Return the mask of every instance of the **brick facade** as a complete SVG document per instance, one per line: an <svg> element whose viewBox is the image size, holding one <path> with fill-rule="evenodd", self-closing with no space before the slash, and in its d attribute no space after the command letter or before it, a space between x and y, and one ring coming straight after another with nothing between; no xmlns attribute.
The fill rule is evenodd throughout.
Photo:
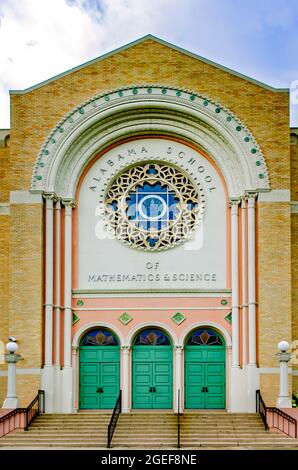
<svg viewBox="0 0 298 470"><path fill-rule="evenodd" d="M1 174L0 198L2 203L8 203L10 191L29 191L33 168L38 152L49 133L68 112L93 96L119 88L143 84L156 84L187 89L207 96L229 109L239 117L255 137L265 157L269 172L270 182L272 190L291 190L291 199L298 202L298 145L292 145L292 158L290 158L289 103L288 91L272 91L253 82L151 39L141 42L24 93L11 95L11 126L9 147L0 148ZM10 204L10 214L0 215L0 259L2 268L0 280L1 293L0 339L5 342L9 332L20 339L20 351L25 359L18 364L18 368L38 368L42 366L43 247L43 209L41 204ZM264 202L259 204L257 233L258 245L258 314L259 366L264 367L278 367L275 356L277 343L282 339L298 339L298 252L297 247L298 215L292 215L289 202ZM40 385L38 376L18 375L18 386L22 406L28 403ZM261 387L269 404L274 404L277 392L277 375L264 374L261 378ZM0 385L0 402L3 398L4 386ZM297 376L293 381L298 388ZM6 369L2 364L0 370Z"/></svg>

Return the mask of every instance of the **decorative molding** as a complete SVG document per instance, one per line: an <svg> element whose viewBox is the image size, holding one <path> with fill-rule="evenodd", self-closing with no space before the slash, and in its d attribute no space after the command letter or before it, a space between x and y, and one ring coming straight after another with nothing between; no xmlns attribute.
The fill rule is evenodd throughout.
<svg viewBox="0 0 298 470"><path fill-rule="evenodd" d="M117 311L125 309L133 311L164 311L173 310L173 306L167 307L128 307L123 306L119 307L93 307L79 308L73 307L71 311L86 311L90 312L95 311L93 312L104 311ZM211 310L221 310L225 311L230 307L219 307L213 306L195 307L179 306L174 309L185 310L193 311L197 311L204 310L202 311Z"/></svg>
<svg viewBox="0 0 298 470"><path fill-rule="evenodd" d="M137 85L130 88L116 90L95 97L77 107L57 124L45 142L37 158L32 177L32 191L54 192L65 199L73 199L78 180L83 170L99 151L129 135L134 136L149 134L176 136L194 144L210 155L225 177L230 197L240 196L245 191L269 190L269 180L265 160L259 147L253 136L241 121L229 110L205 96L186 90L156 85Z"/></svg>
<svg viewBox="0 0 298 470"><path fill-rule="evenodd" d="M179 325L186 320L185 314L184 316L181 312L178 312L174 314L171 318L171 320L175 322L178 326Z"/></svg>
<svg viewBox="0 0 298 470"><path fill-rule="evenodd" d="M29 191L11 191L10 194L10 204L42 204L43 200L41 192L35 193L33 193Z"/></svg>
<svg viewBox="0 0 298 470"><path fill-rule="evenodd" d="M10 208L9 203L0 203L0 215L10 215Z"/></svg>
<svg viewBox="0 0 298 470"><path fill-rule="evenodd" d="M292 201L291 204L291 213L294 214L298 214L298 201Z"/></svg>
<svg viewBox="0 0 298 470"><path fill-rule="evenodd" d="M126 325L133 320L133 318L128 312L124 312L118 319L119 321L125 325Z"/></svg>
<svg viewBox="0 0 298 470"><path fill-rule="evenodd" d="M282 189L278 190L272 190L269 192L263 192L265 193L260 192L258 196L258 201L261 202L290 202L290 190L285 189Z"/></svg>
<svg viewBox="0 0 298 470"><path fill-rule="evenodd" d="M222 297L224 296L229 297L231 296L231 289L201 289L195 290L191 289L177 290L172 290L170 295L168 291L164 289L156 290L151 289L145 290L134 290L128 293L127 290L123 290L119 289L115 290L102 290L104 291L94 290L79 289L77 290L73 290L73 297L76 298L80 297L91 298L98 298L98 296L103 297L109 297L114 298L114 296L129 297L155 297L168 297L172 298L174 295L178 297Z"/></svg>
<svg viewBox="0 0 298 470"><path fill-rule="evenodd" d="M39 368L16 368L16 374L19 375L38 375L41 373L41 369ZM7 370L3 371L0 371L0 377L5 377L8 375Z"/></svg>

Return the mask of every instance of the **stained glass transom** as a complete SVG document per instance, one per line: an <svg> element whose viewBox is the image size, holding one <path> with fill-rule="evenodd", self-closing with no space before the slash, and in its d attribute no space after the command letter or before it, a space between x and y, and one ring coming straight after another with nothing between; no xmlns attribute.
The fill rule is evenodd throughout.
<svg viewBox="0 0 298 470"><path fill-rule="evenodd" d="M169 345L171 344L169 339L166 334L161 331L162 330L152 329L147 329L138 334L135 340L135 345L141 345L156 346Z"/></svg>
<svg viewBox="0 0 298 470"><path fill-rule="evenodd" d="M123 172L113 181L107 192L105 213L108 227L116 237L125 243L140 249L152 251L166 249L187 239L193 234L202 216L203 203L196 188L188 176L178 169L167 164L149 162L134 166Z"/></svg>
<svg viewBox="0 0 298 470"><path fill-rule="evenodd" d="M83 338L81 342L81 346L114 346L118 345L118 341L115 335L113 335L110 331L102 329L96 329L88 332Z"/></svg>
<svg viewBox="0 0 298 470"><path fill-rule="evenodd" d="M189 336L189 337L187 341L187 345L204 346L222 346L223 344L222 338L214 330L206 329L200 329L195 331Z"/></svg>

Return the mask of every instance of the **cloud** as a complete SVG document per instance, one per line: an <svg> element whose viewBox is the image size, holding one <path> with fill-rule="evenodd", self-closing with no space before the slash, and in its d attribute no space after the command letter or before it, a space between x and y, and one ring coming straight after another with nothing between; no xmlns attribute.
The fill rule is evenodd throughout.
<svg viewBox="0 0 298 470"><path fill-rule="evenodd" d="M182 47L247 75L275 86L286 87L298 77L296 62L298 33L296 25L298 21L298 2L294 0L250 0L249 3L243 0L136 0L21 0L1 0L0 8L0 127L9 127L9 89L23 89L58 74L149 33L156 35Z"/></svg>

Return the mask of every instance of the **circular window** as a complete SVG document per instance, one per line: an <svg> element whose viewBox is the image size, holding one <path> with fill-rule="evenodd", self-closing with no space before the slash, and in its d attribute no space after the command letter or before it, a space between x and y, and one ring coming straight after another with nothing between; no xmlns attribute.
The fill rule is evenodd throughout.
<svg viewBox="0 0 298 470"><path fill-rule="evenodd" d="M161 163L146 162L130 168L120 174L114 179L107 192L105 210L108 227L117 238L125 243L140 249L154 251L166 249L188 239L194 233L202 214L203 207L197 190L189 177L176 167Z"/></svg>

